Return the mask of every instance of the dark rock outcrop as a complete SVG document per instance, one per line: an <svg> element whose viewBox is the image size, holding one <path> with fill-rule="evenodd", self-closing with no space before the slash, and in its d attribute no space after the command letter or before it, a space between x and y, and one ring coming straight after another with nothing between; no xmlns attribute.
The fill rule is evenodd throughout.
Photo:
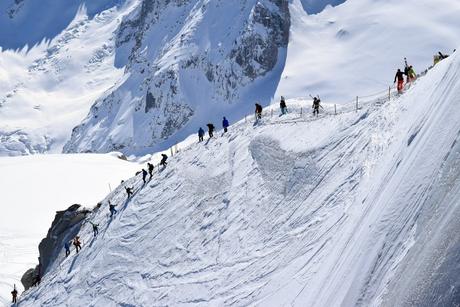
<svg viewBox="0 0 460 307"><path fill-rule="evenodd" d="M85 209L81 210L79 204L75 204L63 211L57 211L53 222L45 238L39 243L39 264L34 268L27 270L22 277L21 281L26 290L33 286L37 280L37 276L43 277L62 251L64 243L73 239L78 233L86 217L91 211Z"/></svg>
<svg viewBox="0 0 460 307"><path fill-rule="evenodd" d="M26 271L23 275L21 279L21 282L26 290L27 290L33 286L35 282L36 278L37 275L39 270L38 265L34 268L32 268Z"/></svg>

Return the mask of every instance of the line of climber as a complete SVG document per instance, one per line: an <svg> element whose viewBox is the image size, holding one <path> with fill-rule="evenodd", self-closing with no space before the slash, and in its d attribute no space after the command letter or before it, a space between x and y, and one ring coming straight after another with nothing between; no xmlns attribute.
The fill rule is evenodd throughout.
<svg viewBox="0 0 460 307"><path fill-rule="evenodd" d="M82 249L82 243L80 238L77 234L73 240L65 242L64 245L65 253L65 257L68 257L71 253L71 246L73 245L77 254ZM151 180L153 176L154 166L151 162L147 162L147 170L143 169L135 174L136 176L142 173L142 178L144 185L147 181L147 175L149 175L148 180ZM110 219L119 212L118 211L115 206L109 199L108 203L109 207L108 207L110 215ZM99 233L99 224L94 223L88 220L92 227L93 232L93 236L96 237ZM124 185L125 190L128 199L132 197L134 193L134 187L131 187ZM168 156L166 154L162 154L162 158L160 164L160 166L166 167L167 163ZM124 184L124 180L120 183Z"/></svg>
<svg viewBox="0 0 460 307"><path fill-rule="evenodd" d="M205 126L207 126L208 130L209 139L213 138L214 136L215 127L213 123L209 123ZM222 121L222 125L224 133L227 133L228 131L228 127L230 126L229 122L225 116L224 116ZM199 127L198 132L198 142L200 142L204 141L204 137L205 133L204 129L201 127Z"/></svg>
<svg viewBox="0 0 460 307"><path fill-rule="evenodd" d="M405 86L413 83L416 79L417 75L412 65L409 65L406 58L404 58L404 71L398 69L395 76L394 83L398 82L396 86L398 94L402 94ZM78 235L72 240L64 243L65 257L68 257L71 253L70 248L73 245L77 254L82 249L82 241ZM147 168L136 173L136 176L142 173L142 179L144 184L151 180L153 176L154 166L151 162L147 162ZM319 95L314 96L310 95L312 102L313 116L319 116L320 109L324 109L321 105L321 100ZM281 96L279 105L280 107L280 117L289 113L284 96ZM260 103L255 103L255 114L256 124L262 117L263 107ZM112 219L118 212L115 205L109 200L108 203L109 207L110 219ZM207 123L209 137L210 139L214 137L215 126L211 123ZM124 185L128 200L134 195L134 187L125 186ZM93 235L95 238L99 233L99 225L89 221L88 222L92 225ZM435 56L434 65L449 56L439 52L437 56ZM229 122L226 117L223 117L222 124L224 133L228 133ZM165 154L161 154L162 158L159 164L161 166L166 167L168 156ZM204 136L205 132L200 126L198 133L199 142L204 141ZM18 292L15 286L11 293L13 298L13 304L17 301ZM38 285L40 282L40 276L39 274L34 285Z"/></svg>

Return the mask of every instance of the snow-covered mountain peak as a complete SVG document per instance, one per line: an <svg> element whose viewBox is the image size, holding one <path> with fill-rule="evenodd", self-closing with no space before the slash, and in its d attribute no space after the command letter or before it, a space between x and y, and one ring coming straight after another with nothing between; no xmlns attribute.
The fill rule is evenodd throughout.
<svg viewBox="0 0 460 307"><path fill-rule="evenodd" d="M241 1L237 2L217 1L172 1L144 2L122 22L117 37L118 47L124 57L118 56L119 64L125 65L129 77L115 90L99 100L83 123L73 131L72 137L64 151L109 151L114 149L135 152L166 141L163 145L173 142L167 139L180 130L182 136L192 133L206 120L219 120L226 108L231 121L253 108L248 102L250 95L270 100L276 88L276 81L269 81L272 76L275 80L283 66L289 34L289 14L287 1ZM263 81L263 88L258 88L256 93L246 93L256 91L255 80Z"/></svg>
<svg viewBox="0 0 460 307"><path fill-rule="evenodd" d="M0 15L1 33L0 74L0 155L14 155L47 152L104 152L116 150L139 155L165 149L184 139L208 122L219 123L224 115L233 122L252 112L256 100L266 106L280 97L306 97L310 94L319 94L329 102L343 103L364 95L385 90L392 81L394 71L402 65L405 56L418 72L432 62L432 56L439 51L449 53L460 39L457 31L459 6L449 0L443 0L435 5L430 1L332 1L287 0L241 1L167 1L115 0L93 1L73 0L68 3L47 0L43 2L7 0L0 4L6 13L11 6L17 8L14 16ZM10 50L28 45L20 53ZM38 26L34 21L39 14L42 21ZM407 18L407 11L413 11L412 18Z"/></svg>

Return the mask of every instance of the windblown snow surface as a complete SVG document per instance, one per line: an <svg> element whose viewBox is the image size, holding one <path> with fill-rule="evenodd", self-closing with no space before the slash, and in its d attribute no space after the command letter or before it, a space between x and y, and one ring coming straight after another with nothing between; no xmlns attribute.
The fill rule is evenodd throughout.
<svg viewBox="0 0 460 307"><path fill-rule="evenodd" d="M134 198L127 200L122 185L108 195L101 210L90 217L93 221L104 226L96 239L86 225L81 234L85 243L81 252L66 259L62 256L45 276L40 287L32 289L21 298L21 306L262 306L455 306L459 301L459 277L460 156L460 56L454 55L436 66L401 97L383 104L371 103L356 111L343 112L335 116L329 112L315 120L308 114L294 112L284 117L267 116L257 125L243 121L233 125L228 133L202 143L191 145L170 159L168 166L143 185L139 177L131 178L126 184L135 187ZM119 213L109 220L106 207L109 200L118 205ZM288 107L300 104L309 109L309 102L289 100Z"/></svg>

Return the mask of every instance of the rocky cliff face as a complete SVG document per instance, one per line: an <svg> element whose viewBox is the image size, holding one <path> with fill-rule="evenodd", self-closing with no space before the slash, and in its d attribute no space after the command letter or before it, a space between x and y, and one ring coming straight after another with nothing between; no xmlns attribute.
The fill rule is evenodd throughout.
<svg viewBox="0 0 460 307"><path fill-rule="evenodd" d="M290 19L287 0L241 0L235 1L211 0L207 1L191 0L166 0L154 1L144 0L122 23L117 33L117 52L116 65L125 66L125 78L95 103L84 121L73 130L71 138L64 148L64 152L105 152L114 150L132 152L155 146L180 131L186 130L184 135L194 132L204 113L211 117L223 110L231 117L249 105L248 97L259 97L267 100L271 98L251 93L254 83L261 83L265 93L273 94L276 88L277 81L272 82L273 76L269 77L278 65L283 66L289 35Z"/></svg>
<svg viewBox="0 0 460 307"><path fill-rule="evenodd" d="M86 216L91 212L87 210L81 210L79 204L75 204L63 211L58 211L46 237L39 243L39 264L34 268L32 268L25 272L21 280L21 281L27 291L35 282L37 276L44 276L54 261L63 251L64 243L73 239L78 233Z"/></svg>

